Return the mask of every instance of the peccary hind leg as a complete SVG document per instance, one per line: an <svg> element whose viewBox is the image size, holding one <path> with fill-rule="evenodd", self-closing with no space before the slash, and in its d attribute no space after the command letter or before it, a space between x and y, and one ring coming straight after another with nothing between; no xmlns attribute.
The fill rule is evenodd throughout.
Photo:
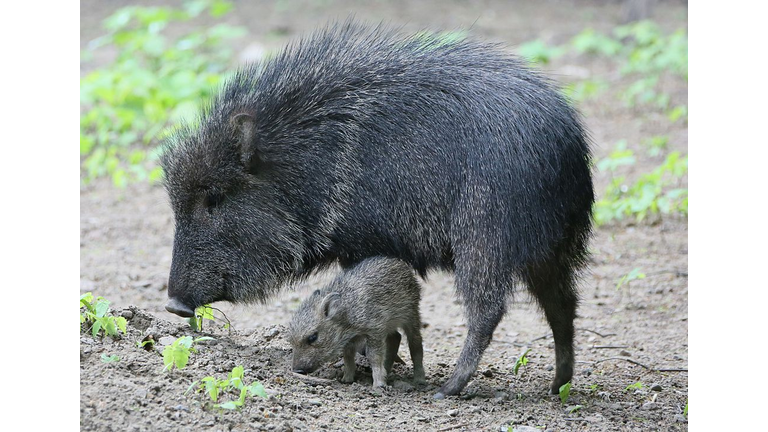
<svg viewBox="0 0 768 432"><path fill-rule="evenodd" d="M573 347L574 333L574 322L578 300L573 273L568 267L563 268L556 265L550 265L528 270L526 277L526 281L530 290L541 306L552 330L555 343L556 367L556 373L550 387L550 393L558 395L560 387L572 379L574 364L574 351Z"/></svg>
<svg viewBox="0 0 768 432"><path fill-rule="evenodd" d="M395 332L389 334L386 339L386 347L385 362L384 366L387 374L391 372L394 363L398 357L398 351L401 340L401 336L399 332L395 331Z"/></svg>
<svg viewBox="0 0 768 432"><path fill-rule="evenodd" d="M413 326L409 326L404 329L407 339L410 353L413 364L414 382L416 384L426 384L425 371L423 365L423 345L420 330L421 325L420 322L416 322Z"/></svg>

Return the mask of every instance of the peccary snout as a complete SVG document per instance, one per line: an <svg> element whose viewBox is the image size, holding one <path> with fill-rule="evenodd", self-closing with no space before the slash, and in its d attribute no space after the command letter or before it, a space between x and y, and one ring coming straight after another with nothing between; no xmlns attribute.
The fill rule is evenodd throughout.
<svg viewBox="0 0 768 432"><path fill-rule="evenodd" d="M194 310L177 299L172 297L168 302L165 307L167 311L175 314L182 317L194 317Z"/></svg>

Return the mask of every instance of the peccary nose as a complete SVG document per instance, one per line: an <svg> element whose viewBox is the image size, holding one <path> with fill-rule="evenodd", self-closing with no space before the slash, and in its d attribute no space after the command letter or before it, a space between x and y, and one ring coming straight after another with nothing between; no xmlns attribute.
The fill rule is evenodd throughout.
<svg viewBox="0 0 768 432"><path fill-rule="evenodd" d="M308 372L302 369L293 369L293 372L304 375L308 374L306 373Z"/></svg>
<svg viewBox="0 0 768 432"><path fill-rule="evenodd" d="M178 300L174 298L171 298L165 307L167 311L173 313L182 317L194 317L194 310L189 307Z"/></svg>

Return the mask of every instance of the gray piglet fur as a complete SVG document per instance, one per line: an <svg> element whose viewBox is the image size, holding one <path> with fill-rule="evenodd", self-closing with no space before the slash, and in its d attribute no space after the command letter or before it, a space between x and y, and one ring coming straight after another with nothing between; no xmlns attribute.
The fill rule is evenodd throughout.
<svg viewBox="0 0 768 432"><path fill-rule="evenodd" d="M293 317L289 327L288 339L293 348L292 370L301 373L310 373L328 362L344 355L344 382L353 382L355 373L355 354L363 344L372 369L374 387L386 386L386 378L396 357L401 337L397 330L402 328L407 338L414 366L414 381L418 384L425 383L425 374L422 361L423 356L422 341L420 333L421 324L419 311L420 287L410 266L401 260L388 258L369 258L342 273L326 287L316 291L303 302Z"/></svg>

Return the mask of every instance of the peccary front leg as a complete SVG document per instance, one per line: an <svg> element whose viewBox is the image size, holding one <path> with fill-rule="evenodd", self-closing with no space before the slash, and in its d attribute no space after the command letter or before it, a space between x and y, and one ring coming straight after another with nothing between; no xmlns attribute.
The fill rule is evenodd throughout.
<svg viewBox="0 0 768 432"><path fill-rule="evenodd" d="M388 375L391 372L393 364L398 357L398 351L401 340L401 336L399 332L395 331L395 332L389 334L386 339L385 369Z"/></svg>
<svg viewBox="0 0 768 432"><path fill-rule="evenodd" d="M366 351L368 359L372 369L373 387L385 387L387 384L387 373L385 365L386 355L386 341L370 338L368 338Z"/></svg>
<svg viewBox="0 0 768 432"><path fill-rule="evenodd" d="M407 327L404 329L407 339L410 353L413 364L414 378L414 382L417 384L426 384L425 371L423 365L423 346L420 331L421 324L418 322L411 326Z"/></svg>
<svg viewBox="0 0 768 432"><path fill-rule="evenodd" d="M345 347L343 355L344 367L344 374L342 378L342 382L346 383L350 383L354 382L355 374L356 370L355 357L358 349L355 343L351 342Z"/></svg>

